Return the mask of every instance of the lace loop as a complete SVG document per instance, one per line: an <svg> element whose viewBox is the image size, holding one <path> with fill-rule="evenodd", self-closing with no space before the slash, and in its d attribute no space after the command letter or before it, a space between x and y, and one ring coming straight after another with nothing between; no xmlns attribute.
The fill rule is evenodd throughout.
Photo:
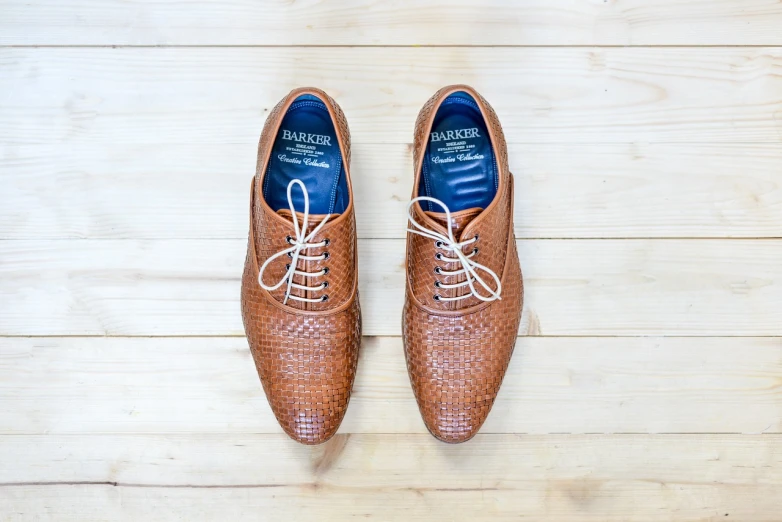
<svg viewBox="0 0 782 522"><path fill-rule="evenodd" d="M456 255L456 257L448 257L440 253L435 254L437 259L448 263L460 262L463 268L453 271L448 271L436 266L435 272L440 275L449 276L465 274L467 278L465 282L448 285L441 283L436 287L444 289L454 289L469 286L471 292L457 297L444 297L439 295L435 296L437 301L457 301L473 296L484 302L488 302L501 299L501 282L496 273L489 268L471 259L478 253L477 247L469 254L463 253L463 248L477 241L478 235L468 240L461 242L457 242L454 236L450 210L441 200L427 196L415 197L408 205L407 211L410 222L416 229L408 228L408 232L420 235L434 240L437 248L440 248ZM445 211L447 223L447 236L427 228L417 223L413 216L412 208L418 201L430 201L442 207ZM492 289L478 273L479 270L490 276L496 284L496 290ZM476 290L475 281L488 292L489 296L482 295Z"/></svg>
<svg viewBox="0 0 782 522"><path fill-rule="evenodd" d="M316 277L324 275L329 272L326 268L314 273L297 270L298 260L311 261L325 260L329 257L327 252L317 256L309 256L301 254L303 250L328 246L329 241L325 240L318 243L308 243L321 229L332 215L330 213L308 234L309 216L309 199L308 192L303 182L297 178L288 183L287 196L291 213L295 236L286 236L286 242L292 246L281 251L269 257L260 268L258 276L258 283L265 290L272 291L277 289L287 282L287 287L283 304L287 304L289 298L299 301L312 302L322 302L327 299L327 295L314 299L301 297L291 294L291 288L307 291L324 290L328 285L321 284L314 286L299 285L293 282L293 275L304 277ZM286 255L291 258L291 262L286 265L286 272L280 281L273 285L266 285L263 281L263 272L273 260ZM292 197L292 189L294 185L298 185L303 193L304 201L304 210L301 228L299 225Z"/></svg>

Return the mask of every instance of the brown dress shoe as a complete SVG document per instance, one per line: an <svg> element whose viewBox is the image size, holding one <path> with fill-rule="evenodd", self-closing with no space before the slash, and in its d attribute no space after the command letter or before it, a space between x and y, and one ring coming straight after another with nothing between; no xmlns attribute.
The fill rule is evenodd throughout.
<svg viewBox="0 0 782 522"><path fill-rule="evenodd" d="M403 321L403 339L409 375L422 417L429 431L440 440L453 443L466 441L475 435L489 414L508 366L517 337L523 302L523 284L514 236L513 217L513 178L508 167L506 143L498 118L489 104L471 87L460 85L442 88L424 106L417 119L414 140L415 181L412 201L408 207L409 221L406 262L407 282Z"/></svg>
<svg viewBox="0 0 782 522"><path fill-rule="evenodd" d="M242 316L249 345L268 401L280 425L291 438L306 444L321 444L335 434L345 414L354 380L361 337L361 320L357 287L357 260L356 231L352 189L349 171L350 139L347 122L339 106L321 90L308 88L291 91L268 115L260 140L256 173L251 183L249 241L241 289Z"/></svg>

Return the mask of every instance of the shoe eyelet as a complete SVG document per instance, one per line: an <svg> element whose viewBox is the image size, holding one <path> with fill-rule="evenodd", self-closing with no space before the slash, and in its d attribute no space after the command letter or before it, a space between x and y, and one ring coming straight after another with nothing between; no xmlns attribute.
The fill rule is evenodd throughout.
<svg viewBox="0 0 782 522"><path fill-rule="evenodd" d="M437 248L441 248L445 245L444 244L441 240L437 240L436 242L435 240L435 247Z"/></svg>
<svg viewBox="0 0 782 522"><path fill-rule="evenodd" d="M293 257L293 256L292 252L288 252L287 255L288 257L292 259Z"/></svg>
<svg viewBox="0 0 782 522"><path fill-rule="evenodd" d="M474 241L477 242L479 239L479 234L476 234L474 237Z"/></svg>
<svg viewBox="0 0 782 522"><path fill-rule="evenodd" d="M438 266L434 268L435 275L436 274L440 275L442 272L442 268Z"/></svg>
<svg viewBox="0 0 782 522"><path fill-rule="evenodd" d="M472 253L475 255L477 255L479 253L479 249L478 248L474 248Z"/></svg>
<svg viewBox="0 0 782 522"><path fill-rule="evenodd" d="M442 256L443 257L441 253L436 253L435 255L435 259L440 260L442 260Z"/></svg>
<svg viewBox="0 0 782 522"><path fill-rule="evenodd" d="M324 238L324 246L329 246L330 244L330 239L326 238L325 240Z"/></svg>
<svg viewBox="0 0 782 522"><path fill-rule="evenodd" d="M325 302L328 301L328 295L323 295L321 299L321 302Z"/></svg>
<svg viewBox="0 0 782 522"><path fill-rule="evenodd" d="M328 274L329 273L329 269L328 267L324 267L323 270L323 274L324 276Z"/></svg>
<svg viewBox="0 0 782 522"><path fill-rule="evenodd" d="M286 270L290 270L291 264L290 265L289 263L285 265Z"/></svg>
<svg viewBox="0 0 782 522"><path fill-rule="evenodd" d="M287 237L286 235L286 241L288 244L292 244L293 239L292 236L288 235Z"/></svg>
<svg viewBox="0 0 782 522"><path fill-rule="evenodd" d="M321 285L321 289L325 289L328 288L329 284L328 281L324 281Z"/></svg>
<svg viewBox="0 0 782 522"><path fill-rule="evenodd" d="M441 296L439 294L435 294L433 297L434 300L439 302L441 300Z"/></svg>
<svg viewBox="0 0 782 522"><path fill-rule="evenodd" d="M435 281L434 286L437 288L441 288L441 284L442 285L440 281Z"/></svg>
<svg viewBox="0 0 782 522"><path fill-rule="evenodd" d="M326 260L330 258L330 256L329 252L324 252L323 255L323 260Z"/></svg>

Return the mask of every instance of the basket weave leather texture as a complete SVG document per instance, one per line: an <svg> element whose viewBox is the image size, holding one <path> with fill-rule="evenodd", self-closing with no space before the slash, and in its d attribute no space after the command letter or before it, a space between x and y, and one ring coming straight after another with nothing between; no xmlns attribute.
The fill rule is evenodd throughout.
<svg viewBox="0 0 782 522"><path fill-rule="evenodd" d="M463 268L457 263L447 263L434 257L440 251L431 239L408 232L406 264L407 285L403 317L403 339L408 372L421 415L429 431L439 440L450 443L463 442L473 437L484 423L493 405L508 366L517 338L523 303L523 281L514 237L513 218L513 178L508 167L506 143L499 120L490 105L472 87L458 85L442 88L424 106L417 119L414 140L415 181L412 196L417 197L422 163L434 115L443 100L452 93L462 91L472 95L482 110L492 141L498 169L499 185L495 198L485 210L470 209L452 214L453 234L459 242L478 236L478 240L464 249L466 254L476 247L478 252L473 259L494 271L502 281L501 299L486 303L473 296L457 301L436 301L433 296L453 297L469 293L469 287L446 290L435 286L436 281L447 284L465 281L465 275L445 277L436 273L436 267L451 271ZM444 214L423 211L416 203L411 210L416 221L447 236Z"/></svg>
<svg viewBox="0 0 782 522"><path fill-rule="evenodd" d="M346 412L355 376L361 338L361 318L358 294L356 232L352 186L349 173L350 137L346 119L338 105L322 91L314 88L301 88L290 92L269 114L260 139L256 173L251 182L249 239L241 289L242 316L249 346L267 399L281 427L291 438L305 444L318 444L326 441L335 434ZM328 238L329 246L309 250L307 255L316 256L327 250L330 258L319 261L298 261L297 270L314 272L328 267L328 274L317 278L294 277L294 283L316 286L326 280L329 288L318 291L291 290L293 295L312 298L328 294L328 301L313 303L290 300L283 305L286 284L271 292L264 290L258 283L259 267L272 255L289 247L287 236L295 236L290 210L273 211L263 199L261 189L274 138L288 106L301 94L313 94L325 103L332 117L343 157L350 199L346 212L331 218L311 241L316 244ZM284 278L289 257L280 256L269 264L264 273L264 283L271 284ZM324 216L309 215L309 231L318 225ZM303 216L296 214L300 224Z"/></svg>

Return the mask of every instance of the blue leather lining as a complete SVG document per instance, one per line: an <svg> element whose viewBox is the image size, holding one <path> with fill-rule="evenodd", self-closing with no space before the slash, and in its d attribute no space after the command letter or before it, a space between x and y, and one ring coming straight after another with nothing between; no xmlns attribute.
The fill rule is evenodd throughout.
<svg viewBox="0 0 782 522"><path fill-rule="evenodd" d="M286 112L274 142L263 186L264 199L274 211L289 207L287 196L287 187L291 180L298 179L304 183L308 191L310 203L310 214L338 214L345 211L349 202L347 180L335 129L325 104L313 95L303 95L298 97ZM304 212L304 199L301 191L295 186L292 191L292 197L296 211Z"/></svg>
<svg viewBox="0 0 782 522"><path fill-rule="evenodd" d="M435 115L423 162L421 181L418 190L420 196L434 197L444 202L452 212L478 207L486 208L494 198L498 187L497 165L491 142L484 119L477 104L472 96L464 92L456 92L447 97L442 103ZM424 200L422 204L426 210L441 211L440 207Z"/></svg>

